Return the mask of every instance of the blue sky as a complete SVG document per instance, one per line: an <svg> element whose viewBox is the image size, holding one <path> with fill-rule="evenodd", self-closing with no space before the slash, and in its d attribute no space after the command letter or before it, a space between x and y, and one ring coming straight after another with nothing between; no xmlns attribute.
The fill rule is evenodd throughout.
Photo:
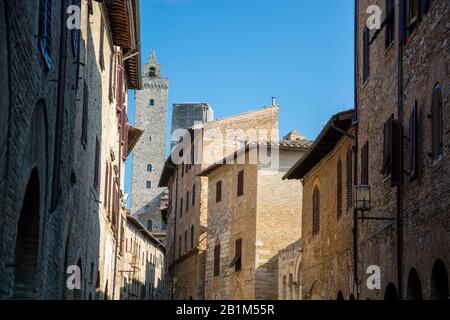
<svg viewBox="0 0 450 320"><path fill-rule="evenodd" d="M207 102L213 107L216 119L269 105L271 96L276 96L280 109L280 136L295 128L309 139L315 139L323 125L333 113L353 107L353 0L141 0L141 38L143 62L147 61L151 50L155 49L157 58L163 69L163 76L170 78L169 101L169 111L172 103L192 101ZM125 193L130 193L131 157L127 162ZM133 123L133 96L131 93L129 110L130 118Z"/></svg>

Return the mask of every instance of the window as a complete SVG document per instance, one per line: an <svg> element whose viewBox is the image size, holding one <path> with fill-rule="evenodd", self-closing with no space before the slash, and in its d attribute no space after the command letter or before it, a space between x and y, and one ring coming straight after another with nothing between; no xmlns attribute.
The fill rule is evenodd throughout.
<svg viewBox="0 0 450 320"><path fill-rule="evenodd" d="M155 104L155 100L154 99L150 99L149 104L150 106L154 106Z"/></svg>
<svg viewBox="0 0 450 320"><path fill-rule="evenodd" d="M99 53L99 64L102 71L105 69L104 52L104 45L105 31L105 27L103 15L101 16L100 29L100 34Z"/></svg>
<svg viewBox="0 0 450 320"><path fill-rule="evenodd" d="M386 0L386 12L387 14L386 19L385 40L385 47L387 48L393 43L395 36L395 7L394 0Z"/></svg>
<svg viewBox="0 0 450 320"><path fill-rule="evenodd" d="M389 175L391 171L391 160L392 138L392 122L395 116L391 115L389 119L384 123L383 136L384 134L383 153L383 164L382 166L381 173L385 175Z"/></svg>
<svg viewBox="0 0 450 320"><path fill-rule="evenodd" d="M38 40L40 50L48 70L52 67L53 62L51 56L51 34L52 20L51 22L52 14L52 0L40 0L39 17L39 36Z"/></svg>
<svg viewBox="0 0 450 320"><path fill-rule="evenodd" d="M147 189L151 189L151 181L147 180L146 183L146 187Z"/></svg>
<svg viewBox="0 0 450 320"><path fill-rule="evenodd" d="M343 210L343 192L342 173L342 163L340 159L339 158L337 165L337 215L338 219L342 214Z"/></svg>
<svg viewBox="0 0 450 320"><path fill-rule="evenodd" d="M232 261L230 265L230 268L234 267L235 269L235 271L241 271L242 263L242 239L237 239L235 242L235 256Z"/></svg>
<svg viewBox="0 0 450 320"><path fill-rule="evenodd" d="M220 202L222 199L222 181L218 181L216 184L216 203Z"/></svg>
<svg viewBox="0 0 450 320"><path fill-rule="evenodd" d="M186 230L184 234L184 243L185 245L184 250L185 254L188 250L188 231Z"/></svg>
<svg viewBox="0 0 450 320"><path fill-rule="evenodd" d="M433 94L431 108L431 135L431 139L432 151L431 153L433 160L438 160L443 154L443 129L442 98L441 86L437 84L434 89Z"/></svg>
<svg viewBox="0 0 450 320"><path fill-rule="evenodd" d="M192 224L191 229L191 249L195 248L194 247L194 227Z"/></svg>
<svg viewBox="0 0 450 320"><path fill-rule="evenodd" d="M182 175L183 178L184 176L185 170L184 161L181 165Z"/></svg>
<svg viewBox="0 0 450 320"><path fill-rule="evenodd" d="M361 184L366 185L370 184L369 183L369 162L368 164L369 158L369 145L367 141L363 147L362 146L361 153Z"/></svg>
<svg viewBox="0 0 450 320"><path fill-rule="evenodd" d="M313 190L313 197L312 201L313 205L312 212L313 212L312 223L312 231L313 235L315 235L319 233L320 229L320 193L319 189L316 185Z"/></svg>
<svg viewBox="0 0 450 320"><path fill-rule="evenodd" d="M244 170L240 170L242 171L239 171L238 176L237 195L238 196L242 196L244 193Z"/></svg>
<svg viewBox="0 0 450 320"><path fill-rule="evenodd" d="M220 242L217 242L214 248L214 271L213 271L214 276L219 276L220 274Z"/></svg>
<svg viewBox="0 0 450 320"><path fill-rule="evenodd" d="M113 102L114 94L113 79L114 69L114 65L115 55L113 52L110 57L110 62L109 73L110 71L109 78L109 86L108 91L109 89L109 98L110 102Z"/></svg>
<svg viewBox="0 0 450 320"><path fill-rule="evenodd" d="M183 203L183 198L181 198L180 205L180 217L184 216L183 215L183 205L184 201Z"/></svg>
<svg viewBox="0 0 450 320"><path fill-rule="evenodd" d="M153 231L153 221L150 219L148 219L147 222L147 230L149 231Z"/></svg>
<svg viewBox="0 0 450 320"><path fill-rule="evenodd" d="M109 207L108 206L108 198L109 180L109 164L107 160L105 167L105 179L104 196L104 201L103 203L105 208Z"/></svg>
<svg viewBox="0 0 450 320"><path fill-rule="evenodd" d="M153 168L151 164L148 164L147 166L147 170L148 172L152 172L153 170Z"/></svg>
<svg viewBox="0 0 450 320"><path fill-rule="evenodd" d="M189 191L187 191L186 194L186 202L185 200L186 204L186 212L188 211L189 207L189 202L190 198Z"/></svg>
<svg viewBox="0 0 450 320"><path fill-rule="evenodd" d="M351 149L351 147L349 147L347 152L346 167L346 175L347 179L346 183L347 201L347 209L351 208L353 205L353 196L352 192L353 182L353 153Z"/></svg>
<svg viewBox="0 0 450 320"><path fill-rule="evenodd" d="M100 151L101 151L100 147L100 143L97 136L96 140L95 153L94 176L94 187L97 191L99 190L100 172Z"/></svg>
<svg viewBox="0 0 450 320"><path fill-rule="evenodd" d="M155 67L150 67L149 74L150 77L152 77L156 76L156 71Z"/></svg>
<svg viewBox="0 0 450 320"><path fill-rule="evenodd" d="M195 205L196 189L196 185L194 184L192 188L192 207L196 206Z"/></svg>
<svg viewBox="0 0 450 320"><path fill-rule="evenodd" d="M178 256L181 257L181 253L182 239L180 234L179 239L179 243L178 252Z"/></svg>
<svg viewBox="0 0 450 320"><path fill-rule="evenodd" d="M407 26L408 32L410 35L415 28L417 24L419 16L419 1L422 1L420 0L408 0L407 3L407 16L406 14L407 20Z"/></svg>
<svg viewBox="0 0 450 320"><path fill-rule="evenodd" d="M409 173L411 182L417 179L419 175L419 131L418 133L419 128L418 105L417 99L412 108L409 124L409 141L410 145L409 152Z"/></svg>
<svg viewBox="0 0 450 320"><path fill-rule="evenodd" d="M84 147L85 149L87 145L88 133L88 116L89 96L89 92L88 87L86 81L84 81L84 92L83 101L82 122L82 135L81 139Z"/></svg>
<svg viewBox="0 0 450 320"><path fill-rule="evenodd" d="M370 30L367 26L364 30L363 35L363 82L365 82L369 79L370 71Z"/></svg>

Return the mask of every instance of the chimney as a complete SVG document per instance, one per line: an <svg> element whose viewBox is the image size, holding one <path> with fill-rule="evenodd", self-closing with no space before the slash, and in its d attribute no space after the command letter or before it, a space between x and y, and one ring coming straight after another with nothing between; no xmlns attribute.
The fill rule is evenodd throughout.
<svg viewBox="0 0 450 320"><path fill-rule="evenodd" d="M276 97L271 97L272 101L272 106L276 106Z"/></svg>

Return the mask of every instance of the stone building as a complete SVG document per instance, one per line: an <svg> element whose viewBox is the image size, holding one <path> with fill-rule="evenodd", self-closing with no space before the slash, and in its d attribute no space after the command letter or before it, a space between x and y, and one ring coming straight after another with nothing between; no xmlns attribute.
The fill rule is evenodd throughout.
<svg viewBox="0 0 450 320"><path fill-rule="evenodd" d="M205 277L206 286L205 299L234 300L251 299L273 300L278 298L278 285L277 278L279 250L298 240L301 234L301 222L302 202L298 195L302 193L300 181L283 181L282 177L293 164L304 155L311 143L306 140L296 139L270 142L251 143L220 161L208 167L197 175L208 177L207 240Z"/></svg>
<svg viewBox="0 0 450 320"><path fill-rule="evenodd" d="M120 284L120 300L160 300L163 298L164 288L165 248L163 244L159 241L136 219L128 214L124 227L124 231L122 246L123 256L118 267L117 277Z"/></svg>
<svg viewBox="0 0 450 320"><path fill-rule="evenodd" d="M158 233L160 237L164 238L167 223L166 218L161 211L161 201L164 201L165 192L165 188L158 188L158 184L166 157L166 140L167 106L169 83L169 79L162 77L162 70L161 65L157 62L155 53L153 50L150 55L150 59L144 66L144 70L142 90L136 91L135 98L135 125L144 131L133 152L132 173L131 214L139 220L147 227L150 232Z"/></svg>
<svg viewBox="0 0 450 320"><path fill-rule="evenodd" d="M0 167L2 196L0 210L1 246L0 257L0 298L17 299L88 299L113 297L115 286L114 276L123 210L121 203L123 192L123 165L130 148L138 137L138 130L127 126L126 107L126 88L140 88L140 56L133 53L140 51L138 0L129 7L121 0L106 3L89 1L37 1L3 1L0 7L0 33L1 41L0 56L3 61L0 72L7 85L2 87L1 103L2 115L0 137L1 150ZM67 266L78 266L82 288L71 290L66 286ZM79 17L80 29L67 27L71 16Z"/></svg>
<svg viewBox="0 0 450 320"><path fill-rule="evenodd" d="M300 274L301 276L300 263L302 258L301 251L302 251L301 244L301 238L279 251L278 256L278 270L277 274L278 288L278 300L301 300L300 291Z"/></svg>
<svg viewBox="0 0 450 320"><path fill-rule="evenodd" d="M449 295L450 239L450 141L450 28L450 3L446 1L416 1L412 0L390 1L358 0L357 5L356 28L356 117L358 124L356 147L359 161L356 182L370 186L371 196L371 210L364 214L378 220L358 219L357 229L358 239L357 257L358 265L357 277L361 282L358 294L359 298L384 299L447 299ZM383 24L379 31L366 28L366 8L374 3L383 9ZM366 270L371 264L381 268L381 289L370 290L366 285Z"/></svg>
<svg viewBox="0 0 450 320"><path fill-rule="evenodd" d="M278 107L273 106L245 113L223 119L211 121L194 127L189 130L190 135L185 135L182 142L178 144L172 152L178 158L168 157L158 186L169 188L167 253L168 267L170 278L170 291L168 297L174 299L204 299L207 217L208 184L207 178L197 176L197 174L226 155L240 148L245 141L251 142L259 139L272 140L278 140Z"/></svg>
<svg viewBox="0 0 450 320"><path fill-rule="evenodd" d="M214 113L212 107L207 103L193 102L191 103L177 103L173 104L172 109L171 143L171 150L179 141L179 140L183 135L185 130L195 125L196 124L208 122L214 120Z"/></svg>
<svg viewBox="0 0 450 320"><path fill-rule="evenodd" d="M284 177L288 179L301 179L303 184L303 206L301 252L301 258L293 271L288 275L283 273L282 284L284 297L299 299L340 299L354 297L356 289L353 279L353 235L352 231L353 211L353 139L355 132L353 125L354 111L348 110L334 115L325 126L306 155L297 162Z"/></svg>

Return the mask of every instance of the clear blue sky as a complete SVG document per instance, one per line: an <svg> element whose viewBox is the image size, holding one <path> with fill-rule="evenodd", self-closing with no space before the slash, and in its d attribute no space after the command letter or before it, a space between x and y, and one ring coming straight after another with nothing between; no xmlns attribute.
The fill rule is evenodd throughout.
<svg viewBox="0 0 450 320"><path fill-rule="evenodd" d="M150 51L154 48L158 61L163 67L163 76L170 78L169 107L176 102L196 101L209 102L214 109L216 119L269 105L271 96L276 96L280 109L280 136L295 128L309 139L315 139L323 125L333 113L353 107L353 0L141 0L141 38L143 63L148 60ZM125 193L130 193L131 157L127 162ZM133 96L131 93L129 110L130 118L133 123Z"/></svg>

